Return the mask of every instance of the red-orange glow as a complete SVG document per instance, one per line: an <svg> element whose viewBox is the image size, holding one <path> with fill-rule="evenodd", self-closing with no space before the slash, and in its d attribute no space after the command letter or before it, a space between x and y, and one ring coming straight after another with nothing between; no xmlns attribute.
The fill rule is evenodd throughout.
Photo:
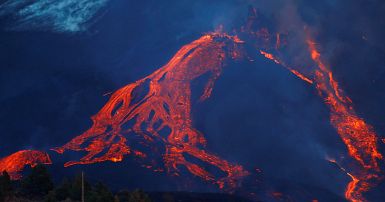
<svg viewBox="0 0 385 202"><path fill-rule="evenodd" d="M370 189L379 177L381 172L377 161L383 158L379 152L377 146L378 139L372 127L354 111L351 99L344 94L330 69L323 62L314 42L307 40L309 55L316 65L310 79L296 69L282 61L280 50L287 45L286 35L278 33L271 35L271 31L266 28L254 29L257 13L256 9L252 8L246 25L241 28L240 33L247 34L247 37L230 36L222 32L222 26L216 32L207 34L189 44L182 47L170 60L167 64L146 77L125 86L113 93L108 101L97 114L92 117L93 125L86 131L61 147L53 149L60 154L68 150L86 152L85 156L78 160L65 163L66 167L78 164L88 164L106 161L119 162L129 155L141 160L151 160L151 165L142 165L142 167L159 172L166 171L175 175L179 175L183 166L192 174L217 185L221 188L227 188L231 189L237 186L237 181L250 174L240 165L231 163L211 153L206 150L206 137L194 127L191 114L192 102L192 84L194 80L209 75L208 79L199 100L204 101L210 97L216 81L221 74L224 66L230 59L253 58L244 56L243 43L250 43L266 58L284 67L303 81L314 85L323 100L330 110L330 121L346 146L349 154L362 169L357 170L341 167L335 159L327 159L336 165L351 178L345 190L345 198L353 202L365 201L362 194ZM46 153L35 151L21 151L0 160L0 169L8 171L14 179L19 178L19 172L27 165L34 166L39 163L50 164L51 160ZM157 159L150 159L153 153L160 153L163 159L163 165L159 167L152 162ZM290 197L278 192L272 192L271 196L285 200ZM208 164L224 174L220 176L203 164ZM257 173L262 172L256 168ZM112 94L107 93L103 96Z"/></svg>
<svg viewBox="0 0 385 202"><path fill-rule="evenodd" d="M325 102L330 109L330 119L331 123L336 129L341 138L347 147L349 155L359 163L362 167L362 171L357 172L355 176L344 170L352 179L346 188L345 197L351 201L366 201L361 194L366 191L372 186L369 181L379 178L380 169L377 160L378 160L383 158L379 151L378 152L377 143L378 139L372 127L356 114L351 104L351 99L344 95L343 91L339 88L338 84L334 79L332 73L321 60L321 55L318 51L315 43L308 39L307 43L311 57L318 67L315 73L315 84L320 96L324 98Z"/></svg>
<svg viewBox="0 0 385 202"><path fill-rule="evenodd" d="M82 151L89 152L78 161L66 162L65 167L77 164L87 164L105 161L121 161L128 153L143 158L147 156L146 151L133 150L126 137L130 135L139 135L147 142L159 141L163 142L165 149L165 154L163 154L164 165L169 172L178 175L180 166L185 166L190 173L203 179L217 184L221 188L231 188L236 186L236 181L249 174L241 166L232 164L205 150L206 140L203 134L194 128L191 116L191 81L205 74L211 75L200 98L201 102L210 97L215 81L220 75L224 64L228 58L235 59L242 57L241 46L243 42L239 38L219 33L212 33L203 36L199 39L182 47L167 64L150 75L116 91L107 103L97 114L92 117L93 126L81 135L76 137L62 147L53 150L62 153L67 150ZM203 166L186 159L185 154L189 155L216 167L225 173L225 177L217 177ZM171 129L166 134L161 131L166 128ZM142 97L136 95L137 91L141 91ZM133 122L131 126L125 127L129 122ZM151 169L153 166L144 166Z"/></svg>
<svg viewBox="0 0 385 202"><path fill-rule="evenodd" d="M39 151L29 150L23 150L15 153L4 158L0 159L0 171L7 171L11 177L11 179L16 180L21 178L20 172L23 170L26 165L31 165L29 166L33 167L39 164L50 164L52 163L50 158L47 153Z"/></svg>
<svg viewBox="0 0 385 202"><path fill-rule="evenodd" d="M299 78L311 84L313 84L313 81L308 78L296 70L292 68L289 67L283 63L284 62L279 61L279 59L275 57L271 54L264 51L260 50L260 53L268 59L272 60L273 61L277 64L279 64L286 68L295 75Z"/></svg>
<svg viewBox="0 0 385 202"><path fill-rule="evenodd" d="M283 193L279 192L273 192L271 193L274 198L278 199L282 199L283 195L284 197Z"/></svg>
<svg viewBox="0 0 385 202"><path fill-rule="evenodd" d="M356 177L349 173L346 173L351 177L352 181L350 182L349 182L346 188L345 194L345 198L353 202L358 202L362 200L356 198L354 195L356 191L357 187L357 185L359 181Z"/></svg>
<svg viewBox="0 0 385 202"><path fill-rule="evenodd" d="M326 160L338 166L341 171L342 171L351 178L351 182L349 182L346 188L345 193L345 198L353 202L357 202L362 201L364 200L362 198L358 199L355 196L356 190L358 187L359 180L354 176L350 173L346 171L346 169L341 166L335 159L327 158L326 159Z"/></svg>
<svg viewBox="0 0 385 202"><path fill-rule="evenodd" d="M271 54L264 51L260 50L260 53L266 57L267 58L273 61L278 64L280 64L282 63Z"/></svg>
<svg viewBox="0 0 385 202"><path fill-rule="evenodd" d="M313 81L306 77L304 75L293 69L289 69L292 73L301 79L309 83L309 84L313 84Z"/></svg>
<svg viewBox="0 0 385 202"><path fill-rule="evenodd" d="M325 159L331 163L336 164L339 166L339 165L335 159L330 158L327 158Z"/></svg>

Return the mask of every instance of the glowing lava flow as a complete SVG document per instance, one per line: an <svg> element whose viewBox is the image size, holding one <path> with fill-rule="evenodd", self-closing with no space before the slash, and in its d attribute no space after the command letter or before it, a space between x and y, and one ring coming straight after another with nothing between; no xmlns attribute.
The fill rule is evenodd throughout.
<svg viewBox="0 0 385 202"><path fill-rule="evenodd" d="M362 167L362 171L358 172L355 177L351 175L353 181L348 186L345 195L348 200L355 201L366 201L361 194L366 191L372 186L369 181L379 178L380 169L377 160L382 159L383 158L379 151L378 152L377 143L378 139L372 127L356 114L352 106L351 100L346 96L343 93L334 79L332 73L321 60L320 54L316 48L316 45L313 41L309 40L307 42L312 59L317 64L318 68L315 72L315 84L320 96L325 99L326 104L329 106L331 115L330 114L331 123L336 129L341 138L347 147L350 156L356 160Z"/></svg>
<svg viewBox="0 0 385 202"><path fill-rule="evenodd" d="M353 202L358 202L363 200L361 199L356 196L355 196L357 185L359 182L359 180L354 176L348 172L346 172L348 176L350 176L352 180L353 181L349 182L346 188L345 194L345 198Z"/></svg>
<svg viewBox="0 0 385 202"><path fill-rule="evenodd" d="M338 131L349 150L349 154L354 158L365 168L370 169L379 170L377 160L382 159L382 157L377 148L377 136L370 125L366 123L363 119L357 116L351 105L351 101L348 97L344 96L342 90L338 87L338 83L334 80L332 72L326 67L320 59L320 54L317 50L314 42L308 40L309 49L311 53L311 57L315 61L319 68L316 72L316 87L322 97L324 97L331 111L331 122Z"/></svg>
<svg viewBox="0 0 385 202"><path fill-rule="evenodd" d="M159 171L164 168L156 168L155 158L149 158L155 154L162 154L164 166L168 172L177 175L181 172L181 168L186 168L190 173L203 179L216 184L221 188L235 188L239 180L250 174L239 165L232 164L205 150L206 140L203 134L193 127L193 122L191 117L192 97L192 83L197 79L209 76L199 100L202 101L210 97L215 81L219 77L226 62L232 59L244 59L243 41L237 37L217 32L207 34L189 44L182 47L168 63L148 76L133 83L127 85L113 93L110 99L100 111L92 117L93 125L86 131L73 139L63 146L52 150L62 154L67 150L87 152L80 160L67 162L65 167L80 164L88 164L106 161L120 162L125 156L130 155L143 159L150 159L152 165L143 166ZM352 106L352 102L339 87L330 69L324 64L314 42L307 40L311 58L316 65L313 72L315 78L311 79L287 65L277 57L267 51L280 52L281 47L287 45L283 35L278 33L274 42L270 36L268 28L260 28L256 9L250 9L248 21L239 33L245 35L245 41L255 46L264 57L284 67L304 81L315 86L319 94L325 101L330 110L330 119L331 123L347 147L350 156L357 161L361 169L348 172L335 161L339 168L351 177L352 181L346 186L345 196L348 200L356 202L365 200L362 194L367 191L373 186L373 182L380 178L380 169L377 161L383 158L376 147L378 139L372 127L356 114ZM39 163L50 164L51 160L46 153L35 151L21 151L0 160L0 169L7 170L15 178L20 177L18 173L27 165L33 166ZM217 168L215 173L212 168Z"/></svg>
<svg viewBox="0 0 385 202"><path fill-rule="evenodd" d="M266 58L286 68L299 78L311 84L314 84L319 94L325 101L325 102L330 109L330 117L331 123L347 147L350 156L356 160L361 165L362 169L354 176L343 169L353 180L347 185L345 196L349 201L365 201L361 193L368 191L373 186L370 182L380 179L380 169L377 160L382 159L383 157L378 150L377 145L378 138L373 129L373 127L368 124L361 118L357 115L352 106L352 102L350 98L344 95L343 91L339 87L337 82L334 78L332 73L321 60L320 54L316 48L315 43L308 39L307 43L312 60L318 65L314 72L315 78L312 80L292 68L289 67L283 62L272 54L265 51L260 50L260 53ZM277 36L277 42L279 39Z"/></svg>
<svg viewBox="0 0 385 202"><path fill-rule="evenodd" d="M7 171L13 180L15 180L21 178L20 172L23 170L26 165L31 165L29 166L33 167L39 164L50 164L52 163L50 158L47 153L39 151L29 150L21 150L2 159L0 159L0 171Z"/></svg>
<svg viewBox="0 0 385 202"><path fill-rule="evenodd" d="M345 173L351 178L351 182L349 182L346 188L345 193L345 198L353 202L359 202L360 200L355 199L353 196L354 193L356 188L359 181L357 178L347 171L346 170L346 169L341 166L340 165L335 159L326 158L326 160L336 165L337 165L338 168Z"/></svg>
<svg viewBox="0 0 385 202"><path fill-rule="evenodd" d="M66 162L65 167L77 164L87 164L105 161L121 161L125 155L133 154L144 158L149 154L145 151L134 150L125 136L140 136L147 142L161 141L165 145L164 164L168 171L178 175L180 166L184 166L191 173L216 184L220 187L234 188L237 180L249 174L241 166L232 164L204 150L206 143L205 136L192 126L191 111L191 82L203 75L210 75L202 94L200 100L205 100L210 96L215 81L220 75L225 62L228 58L235 59L242 57L241 49L243 42L236 37L218 33L212 33L203 36L190 44L183 46L167 64L150 75L116 91L104 107L92 118L93 126L81 135L73 139L62 147L53 149L62 154L65 150L84 151L89 153L78 161ZM198 159L203 163L210 164L225 173L225 177L216 177L214 173L207 171L205 167L189 161L187 157Z"/></svg>
<svg viewBox="0 0 385 202"><path fill-rule="evenodd" d="M313 81L302 74L296 70L292 68L287 66L286 64L281 61L273 55L264 51L260 50L260 52L264 57L273 61L277 64L279 64L286 68L295 75L299 78L303 80L304 81L308 82L309 84L313 84ZM277 42L279 39L277 36ZM278 36L280 35L276 35Z"/></svg>

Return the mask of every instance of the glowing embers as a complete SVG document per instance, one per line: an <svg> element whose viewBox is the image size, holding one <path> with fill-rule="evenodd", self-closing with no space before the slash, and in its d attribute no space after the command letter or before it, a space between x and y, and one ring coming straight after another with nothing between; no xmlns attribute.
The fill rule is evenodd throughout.
<svg viewBox="0 0 385 202"><path fill-rule="evenodd" d="M0 159L0 171L7 171L10 175L13 180L15 180L21 178L21 174L20 173L24 168L27 165L31 165L29 166L33 167L39 164L50 164L52 163L50 158L47 153L39 151L29 150L22 150L8 156L4 158Z"/></svg>
<svg viewBox="0 0 385 202"><path fill-rule="evenodd" d="M62 154L65 150L84 151L89 152L78 161L72 161L65 164L67 166L78 164L86 164L104 161L121 161L125 155L132 154L146 159L152 150L164 151L163 158L165 169L178 176L180 166L184 166L190 173L219 185L222 188L234 188L237 180L249 174L241 166L232 164L216 156L205 151L206 140L203 134L192 126L191 113L191 81L209 72L210 77L206 84L200 100L207 99L210 95L215 81L221 73L224 64L228 58L235 59L242 57L241 47L242 41L235 37L219 33L212 33L203 36L199 39L187 45L183 46L167 64L150 75L124 87L115 92L103 108L92 118L93 126L81 135L75 138L62 147L53 149ZM217 168L225 174L224 176L217 176L209 171L203 166L185 159L187 154L192 157ZM126 138L138 135L142 140L131 142ZM160 142L163 144L154 146L155 142ZM164 150L158 149L163 146Z"/></svg>

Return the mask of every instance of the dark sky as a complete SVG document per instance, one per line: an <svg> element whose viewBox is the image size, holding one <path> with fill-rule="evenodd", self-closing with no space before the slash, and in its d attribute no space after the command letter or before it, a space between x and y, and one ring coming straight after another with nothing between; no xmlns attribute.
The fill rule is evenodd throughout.
<svg viewBox="0 0 385 202"><path fill-rule="evenodd" d="M0 128L1 134L0 157L22 149L48 150L53 147L62 145L91 126L90 117L98 111L108 99L104 93L113 91L150 73L165 64L180 47L223 23L227 29L234 22L247 15L247 5L253 4L268 17L277 19L281 26L293 30L305 24L309 25L316 32L324 54L342 88L353 101L358 114L374 127L379 136L385 137L385 44L382 39L385 34L385 3L373 0L310 1L306 0L290 1L206 1L202 0L194 1L181 0L175 1L135 1L113 0L99 12L103 14L87 31L76 33L59 33L46 30L9 31L5 28L11 19L1 20L0 43ZM338 135L329 123L329 112L312 87L299 80L283 68L261 58L253 63L243 62L228 66L217 83L212 96L207 102L196 106L193 112L195 126L207 135L209 150L228 160L239 163L248 168L261 168L269 179L313 186L341 195L349 178L324 160L325 155L346 155L346 150ZM101 180L117 188L126 187L141 187L149 190L186 189L176 180L141 168L131 160L118 164L109 163L64 169L60 166L64 161L79 154L68 154L51 168L62 176L85 169L91 179ZM198 190L206 187L195 186ZM379 197L377 192L372 196Z"/></svg>

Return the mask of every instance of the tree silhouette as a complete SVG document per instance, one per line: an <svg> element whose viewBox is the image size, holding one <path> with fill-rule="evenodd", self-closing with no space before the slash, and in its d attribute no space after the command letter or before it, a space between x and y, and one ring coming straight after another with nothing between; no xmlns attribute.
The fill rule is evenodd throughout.
<svg viewBox="0 0 385 202"><path fill-rule="evenodd" d="M134 190L134 191L130 193L129 201L127 202L151 202L151 201L148 195L144 192L141 190L138 189Z"/></svg>
<svg viewBox="0 0 385 202"><path fill-rule="evenodd" d="M102 202L114 202L114 197L112 193L110 191L107 186L99 182L93 188L92 192L87 195L90 197L86 198L89 200L87 201Z"/></svg>
<svg viewBox="0 0 385 202"><path fill-rule="evenodd" d="M71 183L71 182L68 178L64 178L61 183L55 190L55 196L56 200L61 201L63 201L70 197Z"/></svg>
<svg viewBox="0 0 385 202"><path fill-rule="evenodd" d="M13 191L11 182L10 175L5 171L3 171L2 175L0 177L0 201L4 201L5 200L13 195Z"/></svg>
<svg viewBox="0 0 385 202"><path fill-rule="evenodd" d="M81 174L77 174L71 184L71 186L69 190L69 198L73 200L77 200L79 201L81 200L82 186L82 178ZM91 196L89 196L92 190L92 187L90 183L85 179L84 178L84 183L85 199L89 198Z"/></svg>
<svg viewBox="0 0 385 202"><path fill-rule="evenodd" d="M47 168L43 165L38 165L34 167L33 167L30 174L21 181L21 191L23 195L34 198L42 198L46 195L52 190L53 190L53 183L50 175L48 172Z"/></svg>

